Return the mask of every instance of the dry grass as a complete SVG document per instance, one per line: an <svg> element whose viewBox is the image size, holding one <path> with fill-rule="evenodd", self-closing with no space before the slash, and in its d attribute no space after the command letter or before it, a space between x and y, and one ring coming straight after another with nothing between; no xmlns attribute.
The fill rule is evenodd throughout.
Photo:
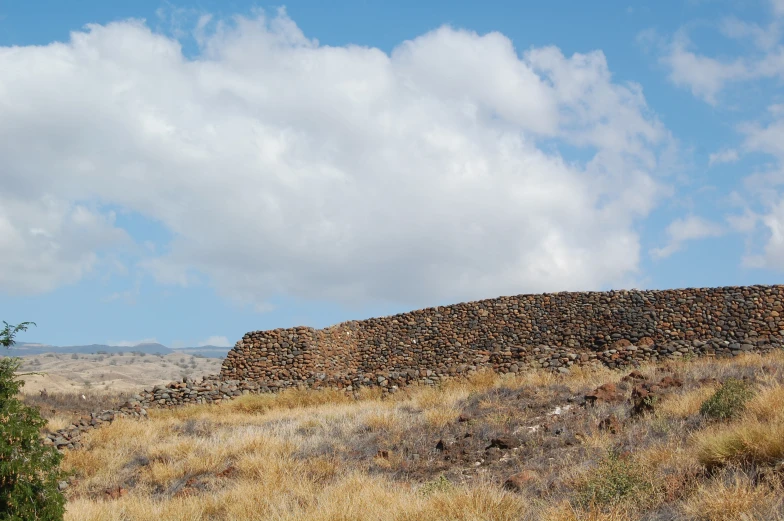
<svg viewBox="0 0 784 521"><path fill-rule="evenodd" d="M749 415L758 421L767 422L782 420L784 419L784 385L774 383L764 389L753 399L746 405L746 409Z"/></svg>
<svg viewBox="0 0 784 521"><path fill-rule="evenodd" d="M541 514L540 521L627 521L634 518L635 513L626 507L618 506L607 509L601 509L593 508L586 511L578 509L569 503L566 501L547 509Z"/></svg>
<svg viewBox="0 0 784 521"><path fill-rule="evenodd" d="M384 399L375 391L364 391L358 399L335 391L286 391L276 395L244 396L227 403L151 411L147 421L119 420L84 437L85 450L66 453L64 466L78 477L70 489L67 520L258 520L375 521L495 520L606 521L633 519L784 519L777 463L784 458L783 355L776 352L766 357L755 356L674 364L670 372L651 367L640 368L651 380L676 373L686 382L659 401L654 415L629 417L630 403L579 407L574 400L602 383L613 382L630 391L620 380L624 373L602 369L579 369L565 376L540 371L505 378L483 371L466 380L404 390ZM740 419L713 423L699 415L700 404L716 390L716 384L698 382L711 374L721 378L751 378L758 391ZM533 476L516 493L503 488L504 479L523 470ZM599 421L612 413L624 421L620 432L599 431ZM588 487L609 487L591 503L581 502ZM491 438L516 439L514 448L489 448ZM117 499L106 499L104 490L120 486L128 492ZM620 501L596 502L618 490ZM608 450L620 455L616 463L607 463ZM711 475L706 467L725 469Z"/></svg>
<svg viewBox="0 0 784 521"><path fill-rule="evenodd" d="M662 415L670 419L685 419L694 416L699 413L700 408L703 402L709 398L716 391L716 386L710 384L695 389L689 392L671 396L662 401L657 411Z"/></svg>
<svg viewBox="0 0 784 521"><path fill-rule="evenodd" d="M699 433L697 443L700 462L710 468L735 463L752 463L764 465L773 464L784 459L784 421L778 421L770 423L763 423L751 420L747 420L730 426Z"/></svg>
<svg viewBox="0 0 784 521"><path fill-rule="evenodd" d="M685 503L682 510L688 520L703 521L769 521L784 519L781 509L783 490L779 487L756 486L747 475L736 475L722 479L714 479L699 486L696 491Z"/></svg>
<svg viewBox="0 0 784 521"><path fill-rule="evenodd" d="M710 468L736 463L751 463L759 465L770 465L784 460L784 384L767 380L766 385L747 403L744 413L738 420L728 424L718 424L695 435L699 459L701 463Z"/></svg>

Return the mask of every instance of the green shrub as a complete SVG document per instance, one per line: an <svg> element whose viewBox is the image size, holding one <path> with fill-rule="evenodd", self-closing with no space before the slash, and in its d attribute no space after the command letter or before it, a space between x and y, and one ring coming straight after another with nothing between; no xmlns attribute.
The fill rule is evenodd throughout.
<svg viewBox="0 0 784 521"><path fill-rule="evenodd" d="M421 494L426 496L434 493L443 492L449 491L453 486L450 480L443 475L441 475L436 479L423 484L419 490Z"/></svg>
<svg viewBox="0 0 784 521"><path fill-rule="evenodd" d="M43 520L58 521L63 519L65 499L59 490L58 482L65 477L59 467L62 456L54 447L44 445L39 433L46 423L37 409L26 405L18 399L19 390L24 384L15 374L21 364L20 358L1 358L0 363L0 439L0 514L3 520L14 521ZM12 329L5 321L6 327L0 334L0 345L10 347L15 343L13 338L17 331L26 329L28 322L23 323Z"/></svg>
<svg viewBox="0 0 784 521"><path fill-rule="evenodd" d="M745 408L745 404L750 398L754 396L754 391L747 383L741 380L731 378L724 382L722 386L709 398L701 405L700 413L705 416L713 419L724 420L737 417Z"/></svg>
<svg viewBox="0 0 784 521"><path fill-rule="evenodd" d="M617 453L611 451L600 463L594 471L578 489L578 502L585 506L597 505L604 506L613 506L627 501L634 500L641 502L652 497L654 489L652 484L646 477L645 471L629 458L620 458Z"/></svg>

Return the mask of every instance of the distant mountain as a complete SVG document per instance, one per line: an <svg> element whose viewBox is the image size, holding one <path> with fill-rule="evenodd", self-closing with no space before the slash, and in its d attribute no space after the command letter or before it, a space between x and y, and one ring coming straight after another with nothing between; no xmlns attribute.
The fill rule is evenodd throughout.
<svg viewBox="0 0 784 521"><path fill-rule="evenodd" d="M44 344L19 342L11 348L0 350L0 356L28 356L49 353L57 353L68 354L72 353L87 354L101 354L140 352L147 354L167 354L178 353L204 356L210 358L224 358L231 348L208 345L198 347L170 348L158 343L143 343L132 347L124 346L113 346L98 344L71 346L56 346Z"/></svg>

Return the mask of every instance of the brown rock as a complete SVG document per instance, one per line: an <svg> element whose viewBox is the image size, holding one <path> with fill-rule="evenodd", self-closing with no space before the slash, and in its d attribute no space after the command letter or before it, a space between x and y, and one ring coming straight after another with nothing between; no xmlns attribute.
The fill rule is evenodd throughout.
<svg viewBox="0 0 784 521"><path fill-rule="evenodd" d="M497 438L491 439L491 443L487 449L494 448L494 447L505 450L515 448L519 446L521 442L517 439L512 437L501 437Z"/></svg>
<svg viewBox="0 0 784 521"><path fill-rule="evenodd" d="M612 434L616 434L620 432L622 428L622 424L618 418L613 414L612 414L602 420L598 425L599 430L612 432Z"/></svg>
<svg viewBox="0 0 784 521"><path fill-rule="evenodd" d="M612 348L615 349L621 349L628 346L632 345L630 341L627 339L619 339L612 344Z"/></svg>
<svg viewBox="0 0 784 521"><path fill-rule="evenodd" d="M648 412L652 412L654 409L654 403L656 399L656 395L652 393L642 385L638 385L633 388L631 397L633 406L631 411L633 415L639 415Z"/></svg>
<svg viewBox="0 0 784 521"><path fill-rule="evenodd" d="M645 375L640 372L636 370L632 371L627 375L620 379L625 382L637 380L646 380L647 378Z"/></svg>
<svg viewBox="0 0 784 521"><path fill-rule="evenodd" d="M624 401L625 397L622 392L618 390L615 384L611 383L607 383L600 386L591 393L585 395L586 402L588 402L591 406L598 402L613 403L618 403Z"/></svg>
<svg viewBox="0 0 784 521"><path fill-rule="evenodd" d="M666 389L674 387L682 387L683 383L682 379L675 377L667 376L662 378L658 385L661 389Z"/></svg>
<svg viewBox="0 0 784 521"><path fill-rule="evenodd" d="M106 498L111 499L118 499L124 496L128 491L124 488L119 486L104 490L104 494Z"/></svg>
<svg viewBox="0 0 784 521"><path fill-rule="evenodd" d="M529 470L525 470L509 477L503 484L504 489L516 492L522 492L525 488L525 487L538 479L538 475L533 471Z"/></svg>

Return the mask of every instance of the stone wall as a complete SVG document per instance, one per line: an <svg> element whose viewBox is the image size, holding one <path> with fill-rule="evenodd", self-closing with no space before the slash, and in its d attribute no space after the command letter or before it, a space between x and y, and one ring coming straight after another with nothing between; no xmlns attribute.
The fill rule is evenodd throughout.
<svg viewBox="0 0 784 521"><path fill-rule="evenodd" d="M204 376L199 382L188 378L142 391L123 404L87 415L65 428L44 435L45 442L61 450L81 448L81 434L121 418L146 418L148 408L171 408L188 405L220 403L248 393L272 392L287 387L332 387L354 392L364 386L380 386L386 393L413 383L430 385L450 377L466 375L484 367L503 373L543 367L566 373L574 365L602 364L619 368L647 361L694 356L733 356L748 351L764 352L784 345L784 285L653 291L627 291L522 295L420 310L388 317L348 322L321 330L303 327L247 333L228 354L219 375Z"/></svg>
<svg viewBox="0 0 784 521"><path fill-rule="evenodd" d="M430 384L447 377L467 374L483 367L502 373L545 367L566 372L571 365L604 364L613 367L692 354L696 356L731 355L750 350L761 351L781 346L784 335L784 285L647 291L573 292L513 296L425 309L387 317L347 322L321 330L305 327L248 332L226 356L220 374L221 380L251 382L262 392L297 386L314 387L327 386L348 389L379 385L389 390L416 382Z"/></svg>

